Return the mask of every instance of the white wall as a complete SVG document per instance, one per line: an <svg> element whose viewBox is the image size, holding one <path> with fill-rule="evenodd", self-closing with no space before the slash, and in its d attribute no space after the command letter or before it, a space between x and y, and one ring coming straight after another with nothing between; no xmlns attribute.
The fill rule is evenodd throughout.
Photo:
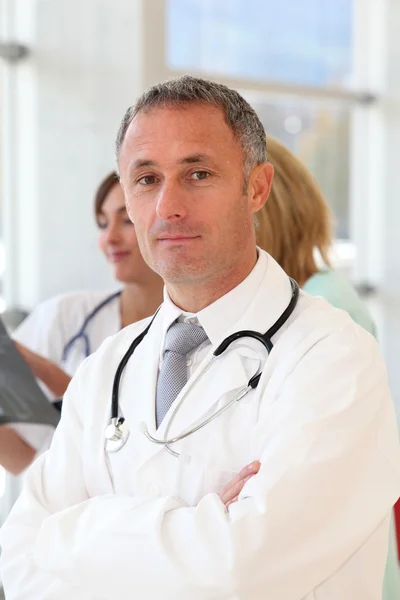
<svg viewBox="0 0 400 600"><path fill-rule="evenodd" d="M7 125L3 132L2 148L7 148L7 157L3 153L3 169L12 177L6 177L2 185L2 198L5 207L6 243L8 250L6 261L5 297L9 305L32 306L40 300L62 291L79 288L98 288L112 286L112 281L103 260L96 247L96 232L93 222L93 196L97 183L114 165L114 140L119 123L127 106L133 103L143 86L140 68L142 61L141 11L143 0L70 0L63 2L48 0L2 0L8 16L6 33L31 47L31 57L15 66L9 65L4 70L4 85L2 91L3 120Z"/></svg>

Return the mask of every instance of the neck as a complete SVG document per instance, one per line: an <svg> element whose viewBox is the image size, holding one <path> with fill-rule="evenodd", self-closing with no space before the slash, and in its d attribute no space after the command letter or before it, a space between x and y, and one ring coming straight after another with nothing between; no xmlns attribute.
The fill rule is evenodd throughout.
<svg viewBox="0 0 400 600"><path fill-rule="evenodd" d="M257 253L255 248L253 257L240 266L240 269L236 263L232 269L223 273L214 274L212 280L200 280L186 284L175 284L166 283L166 288L170 297L174 304L186 312L197 313L225 295L240 284L250 273L254 267L257 261Z"/></svg>
<svg viewBox="0 0 400 600"><path fill-rule="evenodd" d="M163 298L163 282L160 277L155 277L148 281L139 283L126 284L121 294L120 303L121 323L121 327L124 327L152 315L162 302Z"/></svg>

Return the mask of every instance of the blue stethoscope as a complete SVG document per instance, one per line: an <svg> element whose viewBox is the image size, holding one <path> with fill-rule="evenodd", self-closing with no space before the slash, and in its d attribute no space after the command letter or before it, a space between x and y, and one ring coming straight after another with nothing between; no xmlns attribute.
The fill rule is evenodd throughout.
<svg viewBox="0 0 400 600"><path fill-rule="evenodd" d="M62 357L62 364L65 365L72 348L76 345L79 340L82 340L84 347L84 354L86 359L92 352L89 337L86 330L91 322L102 309L117 298L119 298L122 292L121 291L115 292L108 296L95 307L86 317L78 333L71 338L64 347ZM62 409L62 399L54 400L52 404L60 413Z"/></svg>
<svg viewBox="0 0 400 600"><path fill-rule="evenodd" d="M84 347L84 353L86 358L92 353L89 337L86 330L91 322L102 309L116 299L120 297L122 291L118 291L107 297L96 306L86 317L78 333L72 337L64 347L62 357L62 363L66 362L71 351L72 347L74 347L79 340L82 340Z"/></svg>
<svg viewBox="0 0 400 600"><path fill-rule="evenodd" d="M129 437L129 431L125 419L119 415L119 391L121 379L126 365L136 349L149 331L158 312L157 311L144 331L132 342L119 364L113 382L111 406L111 418L105 432L105 450L110 453L119 451L126 443ZM184 400L187 396L189 389L184 393L172 413L164 433L163 439L158 439L150 434L145 424L140 424L140 428L148 440L157 445L163 445L170 454L179 458L179 453L172 450L170 446L186 438L213 421L228 409L247 395L251 390L256 389L262 375L261 360L259 366L254 374L249 380L246 386L239 391L236 396L206 419L198 424L192 425L182 433L174 437L168 438L172 423ZM292 293L290 303L282 314L270 329L264 334L250 330L244 330L230 334L213 352L197 373L192 383L193 386L216 359L224 353L233 342L246 337L259 341L269 354L274 346L271 339L287 321L297 305L299 294L298 284L290 278Z"/></svg>

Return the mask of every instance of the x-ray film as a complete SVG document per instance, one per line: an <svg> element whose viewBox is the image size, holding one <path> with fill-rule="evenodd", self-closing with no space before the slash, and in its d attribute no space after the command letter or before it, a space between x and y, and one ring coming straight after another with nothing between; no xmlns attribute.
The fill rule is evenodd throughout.
<svg viewBox="0 0 400 600"><path fill-rule="evenodd" d="M10 338L0 317L0 424L15 423L27 423L57 426L61 413L53 407L37 383L35 377Z"/></svg>

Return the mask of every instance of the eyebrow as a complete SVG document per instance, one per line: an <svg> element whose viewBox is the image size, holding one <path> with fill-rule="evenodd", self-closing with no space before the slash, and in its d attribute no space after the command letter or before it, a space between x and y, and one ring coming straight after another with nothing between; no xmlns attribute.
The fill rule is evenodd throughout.
<svg viewBox="0 0 400 600"><path fill-rule="evenodd" d="M194 154L185 157L180 160L178 164L194 164L207 161L212 163L212 159L208 156L204 154ZM149 159L138 159L132 163L131 169L132 171L143 167L156 167L159 165L156 161Z"/></svg>
<svg viewBox="0 0 400 600"><path fill-rule="evenodd" d="M142 167L153 166L157 166L157 164L155 161L147 159L139 159L135 161L134 162L131 167L131 170L134 170Z"/></svg>
<svg viewBox="0 0 400 600"><path fill-rule="evenodd" d="M203 154L193 154L195 155L190 155L184 158L179 162L182 164L190 164L208 161L212 160L207 156Z"/></svg>

